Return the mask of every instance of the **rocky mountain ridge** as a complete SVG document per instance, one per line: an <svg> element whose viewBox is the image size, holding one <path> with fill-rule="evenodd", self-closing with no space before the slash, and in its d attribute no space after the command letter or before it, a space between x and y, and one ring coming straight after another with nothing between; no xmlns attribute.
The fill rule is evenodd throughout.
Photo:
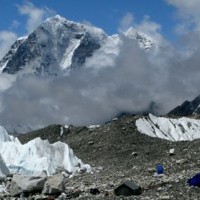
<svg viewBox="0 0 200 200"><path fill-rule="evenodd" d="M186 101L182 104L179 106L178 106L168 113L169 116L198 116L200 113L200 96L197 96L196 98L191 101Z"/></svg>
<svg viewBox="0 0 200 200"><path fill-rule="evenodd" d="M87 57L91 56L94 51L100 47L107 35L100 29L94 27L76 23L67 20L57 15L44 21L36 30L29 34L27 38L23 40L17 40L14 44L15 52L12 51L12 55L10 52L2 59L0 67L2 71L10 74L14 74L23 68L29 68L29 70L33 70L35 72L43 75L48 74L53 74L59 71L58 67L65 69L70 67L75 68L80 67L84 62Z"/></svg>
<svg viewBox="0 0 200 200"><path fill-rule="evenodd" d="M14 74L23 69L29 72L35 73L43 76L63 74L70 69L79 68L83 66L87 58L91 57L98 49L110 42L112 42L114 46L119 45L119 41L120 39L118 34L109 37L102 29L89 25L82 24L67 20L57 14L55 17L49 18L43 22L40 26L26 37L20 38L12 45L8 53L0 60L0 71L4 73ZM150 49L155 43L145 35L137 32L134 28L129 28L126 32L122 33L125 37L138 41L140 47L146 49Z"/></svg>

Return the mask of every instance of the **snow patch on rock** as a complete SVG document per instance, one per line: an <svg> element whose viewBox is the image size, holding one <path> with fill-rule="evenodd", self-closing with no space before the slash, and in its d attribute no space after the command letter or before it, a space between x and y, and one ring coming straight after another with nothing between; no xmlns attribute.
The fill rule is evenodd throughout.
<svg viewBox="0 0 200 200"><path fill-rule="evenodd" d="M93 129L95 129L100 127L100 125L89 125L88 128L92 130Z"/></svg>
<svg viewBox="0 0 200 200"><path fill-rule="evenodd" d="M82 40L72 39L71 40L69 43L69 47L66 49L62 59L60 63L60 65L62 69L66 69L70 67L72 63L73 54L80 44L80 41Z"/></svg>

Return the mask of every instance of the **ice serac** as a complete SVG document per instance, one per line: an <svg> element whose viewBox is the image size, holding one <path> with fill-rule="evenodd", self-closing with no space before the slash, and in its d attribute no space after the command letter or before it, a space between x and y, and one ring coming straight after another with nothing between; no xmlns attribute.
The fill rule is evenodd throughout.
<svg viewBox="0 0 200 200"><path fill-rule="evenodd" d="M148 135L152 137L156 137L172 141L191 141L195 139L199 139L200 137L200 120L183 117L174 119L176 118L158 117L154 116L150 113L147 117L143 117L137 120L136 124L138 131L144 134Z"/></svg>
<svg viewBox="0 0 200 200"><path fill-rule="evenodd" d="M0 178L3 177L4 177L10 173L9 170L6 165L2 157L1 156L0 154Z"/></svg>
<svg viewBox="0 0 200 200"><path fill-rule="evenodd" d="M75 156L72 149L66 144L61 142L57 142L51 145L47 140L41 140L39 137L25 144L21 144L18 139L13 137L9 138L10 137L5 130L1 135L0 147L0 171L1 169L5 175L5 165L1 164L4 162L11 173L16 173L30 175L39 175L45 170L49 176L59 171L63 171L67 170L69 172L74 173L82 169L88 170L90 169L90 165L84 165L82 161ZM2 156L2 162L1 160Z"/></svg>
<svg viewBox="0 0 200 200"><path fill-rule="evenodd" d="M0 177L4 177L10 173L9 170L6 165L4 160L1 155L0 153ZM3 142L10 141L13 139L7 134L7 132L1 125L0 128L0 145L2 141Z"/></svg>
<svg viewBox="0 0 200 200"><path fill-rule="evenodd" d="M7 54L2 60L0 65L0 69L4 72L11 74L15 73L22 69L25 69L41 75L58 74L60 70L71 68L77 68L84 64L86 58L90 57L96 49L100 48L104 41L107 36L101 29L91 26L70 21L57 15L57 16L50 18L46 20L34 31L24 40L20 40L20 45L16 45L15 51L13 51L12 56L7 56L12 54Z"/></svg>
<svg viewBox="0 0 200 200"><path fill-rule="evenodd" d="M10 136L8 134L6 130L1 126L0 127L0 142L4 142L11 141L12 140Z"/></svg>

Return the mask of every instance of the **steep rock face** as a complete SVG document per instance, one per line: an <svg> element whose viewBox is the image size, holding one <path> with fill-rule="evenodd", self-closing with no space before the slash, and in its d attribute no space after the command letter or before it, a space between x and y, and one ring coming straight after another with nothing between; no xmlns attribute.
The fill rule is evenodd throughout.
<svg viewBox="0 0 200 200"><path fill-rule="evenodd" d="M91 26L70 21L57 15L44 21L38 28L26 37L18 39L12 46L9 52L4 56L0 62L0 72L14 74L23 69L27 73L34 73L42 76L63 74L70 69L79 68L84 65L86 59L92 56L96 51L102 47L102 51L109 53L111 49L108 49L111 45L115 52L117 50L116 57L119 52L121 40L120 35L116 34L108 37L102 29ZM155 43L143 33L139 33L133 28L131 28L122 34L124 37L138 41L139 46L148 51Z"/></svg>
<svg viewBox="0 0 200 200"><path fill-rule="evenodd" d="M16 53L21 44L28 38L26 37L22 37L18 39L17 39L11 47L7 54L0 60L0 72L2 72L7 65L10 60L12 60L13 57Z"/></svg>
<svg viewBox="0 0 200 200"><path fill-rule="evenodd" d="M34 31L24 40L20 40L13 45L14 50L9 50L13 53L8 54L1 60L0 65L0 69L4 72L11 74L18 72L19 70L28 66L28 70L32 70L35 72L43 75L48 74L56 74L60 70L67 69L71 67L75 68L79 67L84 63L86 58L91 56L93 52L99 48L107 36L102 30L94 27L81 24L69 21L59 16L55 16L46 20Z"/></svg>
<svg viewBox="0 0 200 200"><path fill-rule="evenodd" d="M181 105L177 107L168 113L168 115L175 116L190 116L194 115L192 116L199 115L200 113L200 96L197 97L193 100L190 102L191 101L186 101Z"/></svg>

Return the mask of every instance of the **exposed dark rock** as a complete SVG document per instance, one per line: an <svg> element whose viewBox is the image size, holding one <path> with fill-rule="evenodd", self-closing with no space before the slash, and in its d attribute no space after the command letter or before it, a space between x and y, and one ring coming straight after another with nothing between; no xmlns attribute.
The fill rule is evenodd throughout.
<svg viewBox="0 0 200 200"><path fill-rule="evenodd" d="M91 187L90 192L92 195L96 195L100 194L100 192L98 188L92 188Z"/></svg>
<svg viewBox="0 0 200 200"><path fill-rule="evenodd" d="M3 70L4 73L14 74L23 69L28 67L31 70L36 74L44 76L47 75L57 75L64 72L63 68L78 68L82 66L85 62L86 58L91 57L96 50L99 49L107 36L104 32L99 30L99 34L92 34L92 29L96 29L92 26L89 28L85 25L69 21L59 16L55 16L45 21L25 39L18 40L12 45L11 49L0 62L0 70L5 64L6 66ZM72 52L71 63L65 63L66 57L68 55L65 55L67 50ZM72 46L77 43L77 46Z"/></svg>
<svg viewBox="0 0 200 200"><path fill-rule="evenodd" d="M142 190L140 186L138 185L133 181L126 181L124 182L119 186L115 189L115 195L120 196L125 196L140 195L142 192Z"/></svg>
<svg viewBox="0 0 200 200"><path fill-rule="evenodd" d="M174 156L175 154L175 149L171 149L170 148L169 153L170 156Z"/></svg>
<svg viewBox="0 0 200 200"><path fill-rule="evenodd" d="M184 116L199 115L200 113L200 106L199 108L200 102L200 96L199 96L194 99L195 100L190 101L186 101L181 105L175 108L167 114L170 116Z"/></svg>
<svg viewBox="0 0 200 200"><path fill-rule="evenodd" d="M43 189L44 185L46 181L46 177L35 177L19 175L14 175L11 182L10 191L10 195L13 196L20 196L22 193L27 196L27 194L32 193L37 193L37 192L41 193Z"/></svg>
<svg viewBox="0 0 200 200"><path fill-rule="evenodd" d="M40 129L36 131L31 132L27 134L18 135L18 138L23 144L28 142L29 141L38 137L39 137L43 140L48 139L48 140L50 143L54 143L56 141L60 140L61 138L59 138L61 133L61 130L62 126L60 125L51 125L44 128ZM69 129L63 127L63 132L62 139L63 138L69 133Z"/></svg>
<svg viewBox="0 0 200 200"><path fill-rule="evenodd" d="M45 183L42 193L44 194L53 195L57 195L61 194L64 190L64 178L62 174L57 174L55 175L54 175L48 178L46 182Z"/></svg>
<svg viewBox="0 0 200 200"><path fill-rule="evenodd" d="M93 141L89 141L88 144L90 145L94 145L94 142Z"/></svg>

